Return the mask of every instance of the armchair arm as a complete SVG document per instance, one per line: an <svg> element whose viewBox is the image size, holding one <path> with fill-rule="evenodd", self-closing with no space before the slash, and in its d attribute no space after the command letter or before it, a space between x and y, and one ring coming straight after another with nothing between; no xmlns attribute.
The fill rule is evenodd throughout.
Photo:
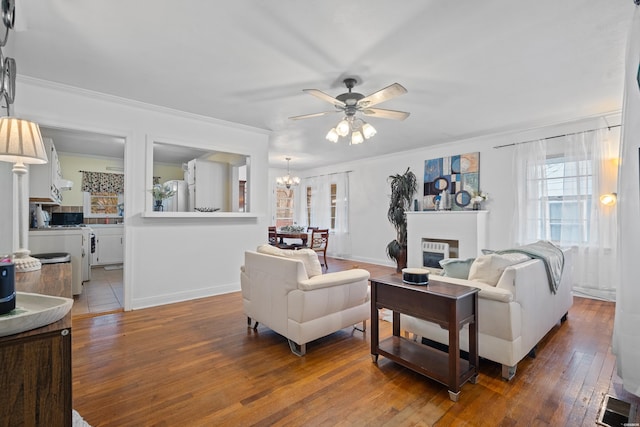
<svg viewBox="0 0 640 427"><path fill-rule="evenodd" d="M351 269L351 270L329 273L312 277L308 279L298 281L298 289L305 290L311 290L347 284L360 281L366 281L369 279L370 275L368 271L361 269Z"/></svg>

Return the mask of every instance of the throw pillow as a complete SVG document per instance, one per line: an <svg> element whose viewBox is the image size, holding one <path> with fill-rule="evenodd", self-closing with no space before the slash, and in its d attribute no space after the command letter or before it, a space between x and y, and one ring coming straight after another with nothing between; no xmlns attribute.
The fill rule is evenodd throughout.
<svg viewBox="0 0 640 427"><path fill-rule="evenodd" d="M322 275L322 268L317 254L314 250L310 249L300 249L286 252L291 252L290 257L293 258L300 259L303 263L305 267L308 277L311 278L315 276Z"/></svg>
<svg viewBox="0 0 640 427"><path fill-rule="evenodd" d="M316 252L310 249L290 250L284 250L268 244L264 244L257 248L257 252L270 255L296 259L300 259L303 263L308 277L310 278L322 274L322 268Z"/></svg>
<svg viewBox="0 0 640 427"><path fill-rule="evenodd" d="M441 276L458 278L459 279L467 279L469 275L470 268L475 258L464 259L454 258L439 260L440 265L443 269Z"/></svg>
<svg viewBox="0 0 640 427"><path fill-rule="evenodd" d="M470 267L468 279L474 281L484 283L495 287L505 269L510 266L522 262L521 257L516 257L503 255L492 253L493 254L482 255L476 258Z"/></svg>
<svg viewBox="0 0 640 427"><path fill-rule="evenodd" d="M275 246L268 244L264 244L259 246L258 245L257 252L270 255L277 256L284 256L283 251L283 250L278 248Z"/></svg>

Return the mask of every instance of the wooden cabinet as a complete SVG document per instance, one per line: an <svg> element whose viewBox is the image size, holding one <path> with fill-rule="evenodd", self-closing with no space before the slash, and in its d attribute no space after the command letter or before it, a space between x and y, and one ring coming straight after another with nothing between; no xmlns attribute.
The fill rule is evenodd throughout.
<svg viewBox="0 0 640 427"><path fill-rule="evenodd" d="M43 138L48 159L47 164L35 165L29 165L29 199L30 203L50 204L60 205L62 201L61 191L59 187L59 182L62 181L62 174L56 149L51 138Z"/></svg>
<svg viewBox="0 0 640 427"><path fill-rule="evenodd" d="M72 426L72 392L71 333L71 313L68 313L64 318L52 324L33 330L0 338L0 389L2 393L0 400L0 426ZM68 263L43 265L42 270L24 273L16 273L16 291L40 293L71 298L71 265Z"/></svg>
<svg viewBox="0 0 640 427"><path fill-rule="evenodd" d="M96 238L95 251L93 255L93 260L92 265L99 265L118 264L123 263L124 259L124 231L123 226L108 227L94 227L93 229Z"/></svg>

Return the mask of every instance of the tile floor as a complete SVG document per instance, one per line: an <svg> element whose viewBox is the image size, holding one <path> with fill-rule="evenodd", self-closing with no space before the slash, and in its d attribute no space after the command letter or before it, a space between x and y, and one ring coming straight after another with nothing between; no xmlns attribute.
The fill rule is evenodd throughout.
<svg viewBox="0 0 640 427"><path fill-rule="evenodd" d="M110 269L113 267L107 266L92 267L91 274L91 280L84 283L82 295L74 296L74 303L72 309L72 316L87 315L93 315L122 310L124 301L123 294L123 272L122 268Z"/></svg>

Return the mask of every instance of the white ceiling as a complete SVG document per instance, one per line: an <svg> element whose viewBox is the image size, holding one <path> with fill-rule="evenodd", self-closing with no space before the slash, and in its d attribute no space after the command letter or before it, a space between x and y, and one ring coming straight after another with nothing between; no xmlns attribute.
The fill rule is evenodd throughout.
<svg viewBox="0 0 640 427"><path fill-rule="evenodd" d="M270 165L285 168L285 157L290 156L292 170L368 157L485 134L557 123L619 110L622 102L625 39L634 9L633 0L442 1L436 0L349 0L299 1L222 0L218 1L118 0L73 1L69 0L21 0L16 7L16 30L10 35L10 47L20 74L270 130ZM341 117L337 114L294 122L287 117L330 110L332 106L301 91L313 87L334 96L345 91L341 81L346 77L356 77L360 83L355 90L367 95L397 81L407 88L409 93L377 106L411 112L411 116L403 122L370 118L379 133L363 144L351 146L344 140L334 145L323 138Z"/></svg>

